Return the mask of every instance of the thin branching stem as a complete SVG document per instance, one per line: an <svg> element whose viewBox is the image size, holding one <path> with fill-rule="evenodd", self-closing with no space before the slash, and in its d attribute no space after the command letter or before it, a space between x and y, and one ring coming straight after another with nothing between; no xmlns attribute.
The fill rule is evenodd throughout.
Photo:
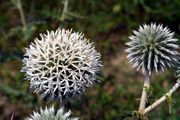
<svg viewBox="0 0 180 120"><path fill-rule="evenodd" d="M151 87L150 86L150 80L149 82L150 78L150 74L148 73L146 73L145 77L144 84L142 92L142 94L139 107L139 112L142 113L143 113L144 110L146 106L147 96L147 88Z"/></svg>
<svg viewBox="0 0 180 120"><path fill-rule="evenodd" d="M64 2L64 6L63 11L61 17L61 21L64 21L65 20L68 7L68 0L65 0Z"/></svg>
<svg viewBox="0 0 180 120"><path fill-rule="evenodd" d="M163 96L159 99L157 100L151 105L144 110L143 114L147 114L148 112L152 110L163 102L167 99L167 96L171 96L180 86L180 80L178 80L174 86Z"/></svg>
<svg viewBox="0 0 180 120"><path fill-rule="evenodd" d="M27 24L25 18L24 12L22 7L21 0L17 0L17 7L19 11L21 19L22 25L23 25L23 29L26 30L27 28Z"/></svg>

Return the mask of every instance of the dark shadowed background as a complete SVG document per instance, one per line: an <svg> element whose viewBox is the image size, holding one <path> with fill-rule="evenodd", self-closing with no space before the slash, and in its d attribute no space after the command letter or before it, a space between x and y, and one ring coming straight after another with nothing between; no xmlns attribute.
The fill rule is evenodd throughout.
<svg viewBox="0 0 180 120"><path fill-rule="evenodd" d="M33 110L39 110L40 106L45 106L47 102L41 102L40 98L29 90L29 81L23 80L24 74L20 72L22 65L21 61L26 48L33 41L35 37L39 37L39 33L46 33L46 30L55 30L59 27L69 29L73 28L73 30L81 32L95 44L97 50L101 53L103 64L102 75L97 78L101 80L101 83L87 90L85 95L83 95L80 99L72 101L72 110L75 116L80 117L80 120L112 120L117 116L138 109L139 101L141 94L142 87L144 76L129 64L124 50L127 47L123 44L128 40L128 36L131 34L133 29L137 29L139 25L152 22L161 23L169 27L171 30L176 32L176 37L180 40L180 0L68 0L67 10L63 8L65 7L64 0L1 0L0 3L0 120L9 120L13 114L13 120L20 120L32 113ZM166 73L161 73L152 77L153 97L150 98L150 102L149 104L164 94L174 84L176 79L173 77L172 70L168 70ZM180 96L178 90L174 95L175 102L170 115L169 112L167 102L165 102L148 115L151 120L180 120Z"/></svg>

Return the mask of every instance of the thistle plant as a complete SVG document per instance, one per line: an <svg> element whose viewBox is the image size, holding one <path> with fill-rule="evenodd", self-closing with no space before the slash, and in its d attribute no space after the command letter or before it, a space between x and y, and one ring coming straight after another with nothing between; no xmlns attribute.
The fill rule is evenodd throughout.
<svg viewBox="0 0 180 120"><path fill-rule="evenodd" d="M99 59L100 59L100 55L93 46L93 43L91 43L86 39L82 33L76 33L71 30L59 29L58 30L49 32L49 31L45 34L41 34L41 39L36 38L34 42L35 43L31 43L30 47L26 49L26 52L22 61L24 65L21 72L25 72L27 80L30 80L30 88L36 93L40 94L41 98L46 100L51 101L57 100L62 102L69 101L73 97L77 97L85 92L85 88L90 87L94 84L98 82L96 79L96 75L99 71L101 65Z"/></svg>
<svg viewBox="0 0 180 120"><path fill-rule="evenodd" d="M153 24L140 26L138 30L137 31L135 30L133 31L134 35L129 36L130 42L125 43L130 47L124 51L128 53L127 57L129 61L137 70L141 70L145 76L144 85L140 102L139 109L139 113L143 115L147 113L150 110L145 109L146 107L147 98L148 90L150 90L150 78L154 70L157 74L157 72L162 71L162 72L168 68L172 67L178 60L178 52L179 46L177 45L177 41L178 41L174 36L174 32L171 32L168 27L163 27L163 25L158 25L154 23L151 23ZM165 95L171 95L179 86L179 80L177 83L178 85L175 85L170 92ZM163 101L166 100L166 97L163 97ZM151 106L150 106L150 108L155 108ZM161 99L160 104L162 101Z"/></svg>
<svg viewBox="0 0 180 120"><path fill-rule="evenodd" d="M64 105L67 101L69 103L70 99L74 97L78 97L85 92L86 88L90 87L96 83L99 82L96 78L97 74L99 71L101 66L100 61L100 54L95 49L93 45L89 40L84 37L84 34L63 29L58 29L55 31L47 31L47 34L40 34L40 39L36 38L34 42L26 49L26 52L22 61L23 63L22 72L25 72L26 79L30 81L30 86L31 90L40 95L43 100L54 101L56 100L60 102ZM66 113L63 113L63 109L61 108L55 113L54 107L44 109L43 111L41 108L40 113L36 113L26 120L78 120L75 118L71 119L69 118L70 112Z"/></svg>
<svg viewBox="0 0 180 120"><path fill-rule="evenodd" d="M100 53L97 52L93 46L93 43L91 43L86 39L82 33L73 32L72 30L59 29L55 31L47 31L47 34L40 34L40 39L36 38L34 42L26 49L26 52L22 61L23 65L22 72L25 72L26 79L30 81L30 86L31 90L40 95L43 100L54 101L56 100L63 103L68 102L74 97L78 97L85 92L85 89L93 85L99 81L96 78L101 66L100 59ZM150 83L150 79L153 72L162 72L169 68L174 66L178 61L179 52L178 54L179 45L177 45L177 40L174 36L174 32L172 32L166 27L152 23L153 24L140 26L138 30L133 32L134 34L129 37L130 41L125 44L129 46L126 50L127 54L128 53L127 57L129 61L137 70L141 70L145 76L144 84L142 94L138 111L134 111L130 116L135 116L141 119L147 119L146 114L160 104L166 100L170 103L172 101L171 96L180 86L180 71L178 66L176 71L176 75L178 79L175 85L165 94L161 98L157 100L150 106L145 106L148 100L147 96L151 88ZM48 108L46 107L44 111L41 107L40 113L35 113L25 120L75 120L78 118L70 118L71 111L65 113L62 107L58 109L60 110L55 111L54 107Z"/></svg>
<svg viewBox="0 0 180 120"><path fill-rule="evenodd" d="M37 112L32 112L34 113L25 119L26 120L78 120L78 118L72 118L71 116L71 112L70 110L67 112L64 111L64 108L60 108L56 111L54 107L54 106L49 107L51 108L47 108L47 107L44 109L41 108L39 113Z"/></svg>
<svg viewBox="0 0 180 120"><path fill-rule="evenodd" d="M129 46L129 48L125 50L128 54L127 58L128 57L130 61L133 65L133 67L137 67L137 71L141 69L144 74L148 74L151 75L152 71L156 71L156 72L160 71L164 71L167 68L172 67L174 63L176 63L178 54L177 50L179 46L176 44L177 40L178 39L174 38L174 33L170 31L167 27L163 27L162 25L158 25L151 23L153 24L147 25L146 24L144 25L139 27L138 31L134 30L133 33L135 34L129 37L130 41L125 44Z"/></svg>

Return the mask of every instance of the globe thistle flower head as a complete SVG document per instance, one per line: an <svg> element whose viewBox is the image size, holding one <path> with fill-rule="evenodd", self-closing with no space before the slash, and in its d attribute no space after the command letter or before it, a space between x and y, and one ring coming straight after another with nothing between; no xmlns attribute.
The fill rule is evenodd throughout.
<svg viewBox="0 0 180 120"><path fill-rule="evenodd" d="M128 53L127 58L130 60L128 61L134 65L132 66L137 68L137 70L143 70L141 71L145 74L151 74L153 70L154 71L159 72L159 71L163 71L167 68L173 66L176 61L177 61L177 57L178 53L177 50L179 47L176 42L178 41L176 40L178 39L174 38L174 33L170 31L167 27L163 27L160 23L160 25L156 25L155 23L151 23L153 24L140 26L138 30L137 31L133 31L134 34L129 37L130 41L125 44L129 46L129 48L125 50Z"/></svg>
<svg viewBox="0 0 180 120"><path fill-rule="evenodd" d="M59 29L55 31L47 32L47 34L41 34L41 39L35 39L34 43L31 43L30 47L26 51L26 52L22 61L24 65L21 72L25 72L27 80L30 80L30 87L34 92L39 94L45 100L51 101L55 100L59 100L63 102L70 100L70 98L74 97L78 97L79 95L83 94L86 88L91 86L97 82L96 75L99 71L101 66L99 59L100 59L100 53L97 52L93 46L93 43L91 43L86 39L82 33L73 32L72 30Z"/></svg>
<svg viewBox="0 0 180 120"><path fill-rule="evenodd" d="M59 108L57 111L53 108L55 107L53 106L49 108L46 107L43 111L42 107L40 110L40 113L36 112L32 112L34 113L25 119L26 120L78 120L78 118L72 118L71 115L71 111L69 110L68 112L64 112L64 109L63 108Z"/></svg>

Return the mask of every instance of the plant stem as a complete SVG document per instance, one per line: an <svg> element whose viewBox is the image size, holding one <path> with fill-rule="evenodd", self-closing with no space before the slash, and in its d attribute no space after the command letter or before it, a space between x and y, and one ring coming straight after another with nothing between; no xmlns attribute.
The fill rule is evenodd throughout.
<svg viewBox="0 0 180 120"><path fill-rule="evenodd" d="M21 0L17 0L17 7L19 11L21 19L22 25L23 25L23 29L26 30L27 28L27 26L24 13L21 2Z"/></svg>
<svg viewBox="0 0 180 120"><path fill-rule="evenodd" d="M150 78L150 74L148 73L146 73L145 77L144 84L142 92L142 94L139 107L139 112L142 114L143 113L146 106L147 96L147 88L151 87L150 86L150 80L149 82Z"/></svg>
<svg viewBox="0 0 180 120"><path fill-rule="evenodd" d="M144 110L143 114L146 114L147 113L159 105L167 99L166 95L167 96L171 96L180 86L180 81L179 79L176 83L166 94L156 101L151 105Z"/></svg>
<svg viewBox="0 0 180 120"><path fill-rule="evenodd" d="M64 2L64 6L61 18L61 21L64 21L66 16L68 5L68 0L65 0Z"/></svg>

